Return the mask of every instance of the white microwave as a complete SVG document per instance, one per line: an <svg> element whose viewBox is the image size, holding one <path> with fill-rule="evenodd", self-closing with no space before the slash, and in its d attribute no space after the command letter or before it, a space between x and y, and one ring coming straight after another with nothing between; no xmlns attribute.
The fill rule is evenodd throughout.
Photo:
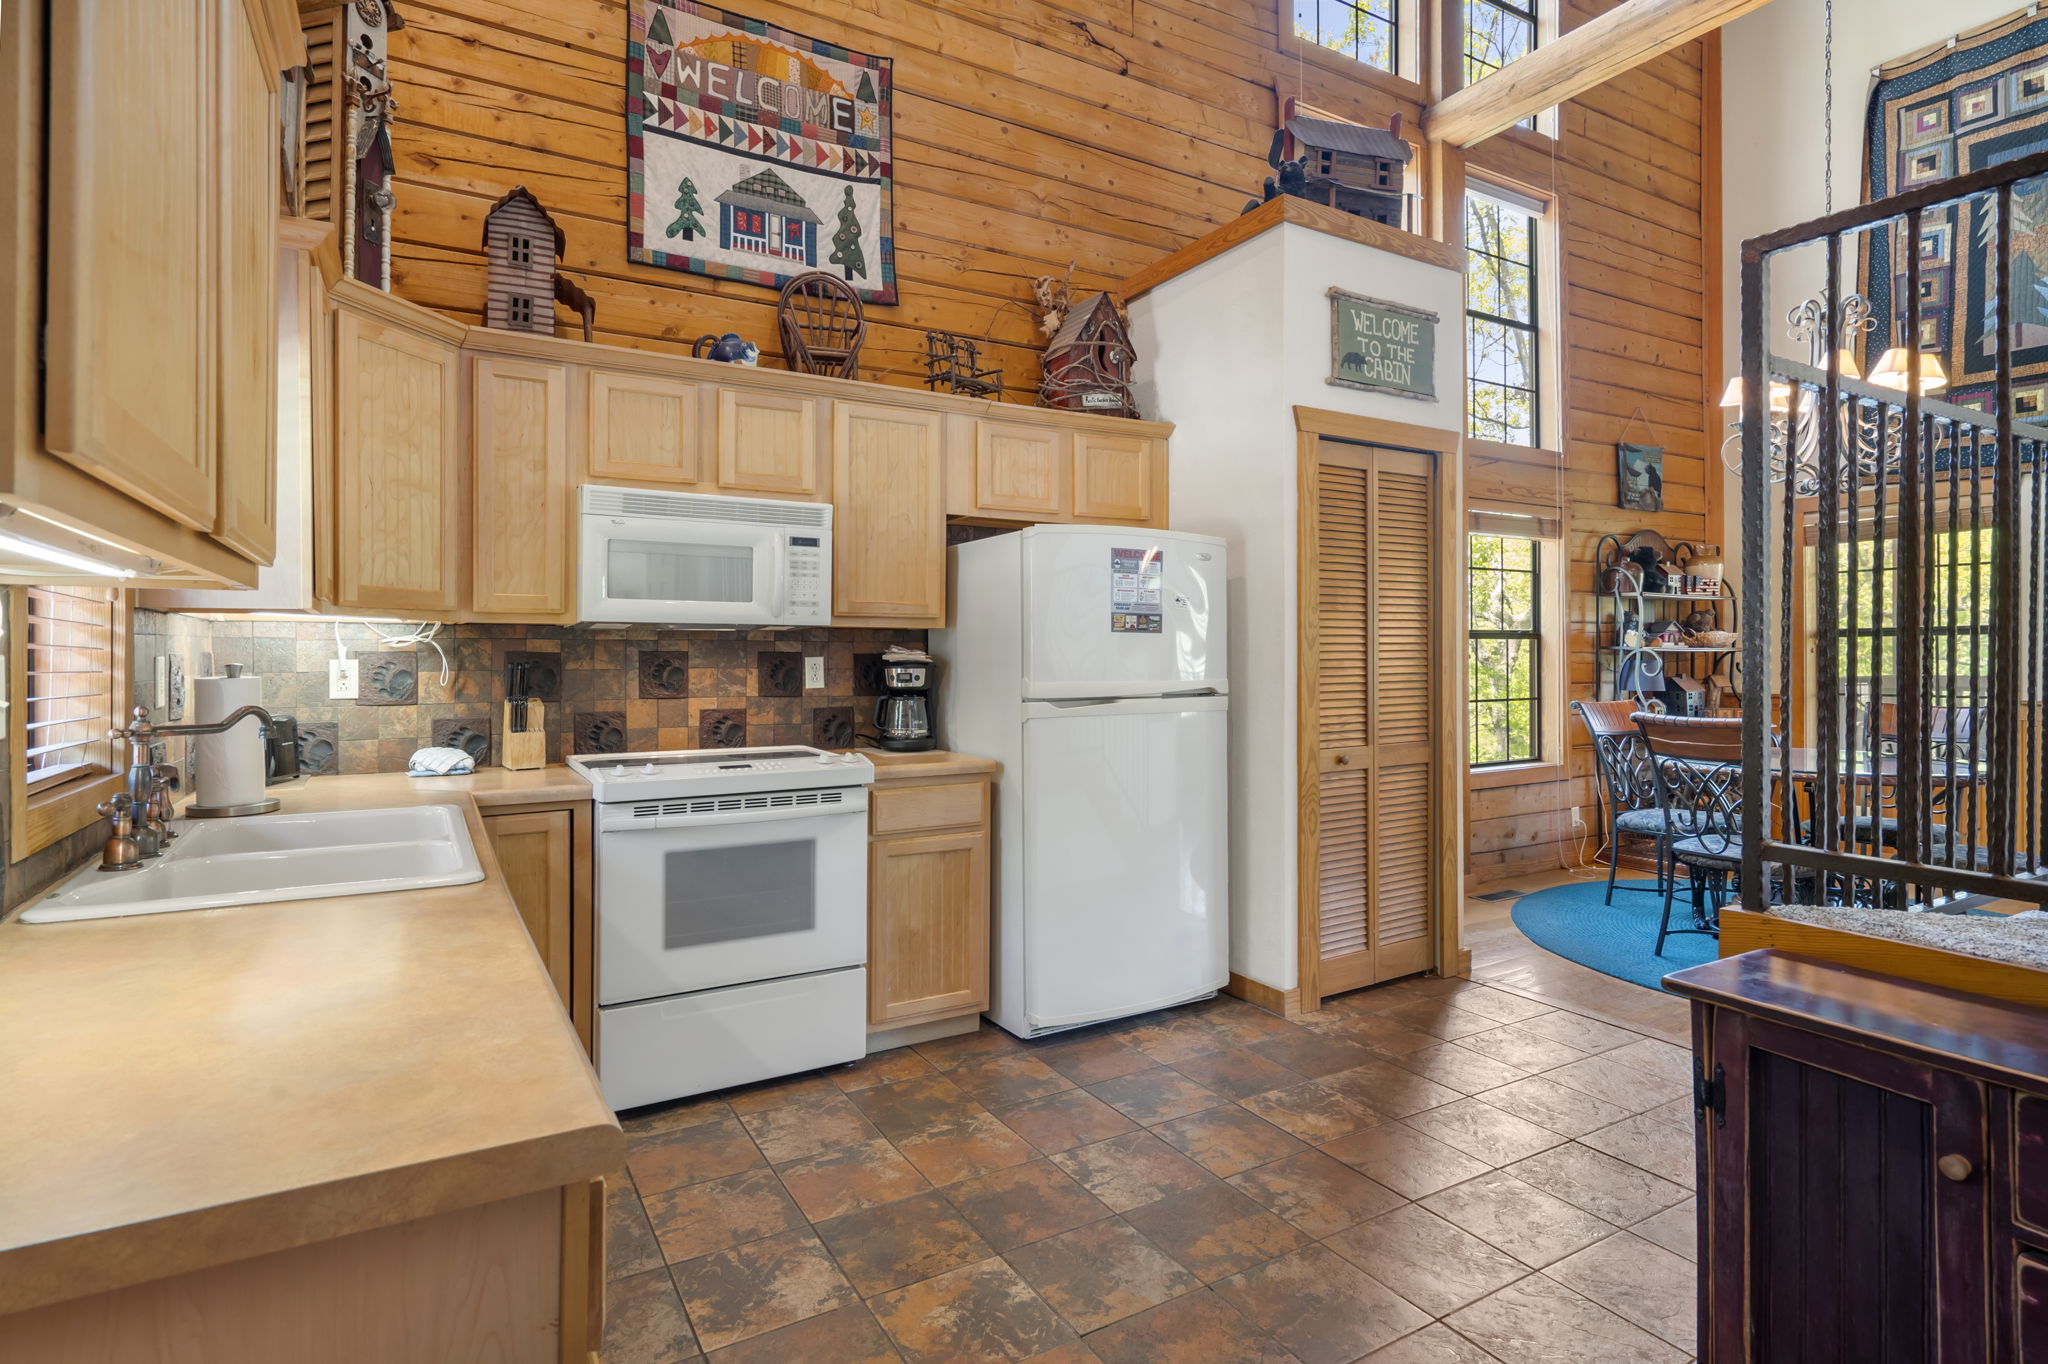
<svg viewBox="0 0 2048 1364"><path fill-rule="evenodd" d="M828 624L831 610L831 506L826 504L584 485L580 490L581 524L577 616L582 623L760 627Z"/></svg>

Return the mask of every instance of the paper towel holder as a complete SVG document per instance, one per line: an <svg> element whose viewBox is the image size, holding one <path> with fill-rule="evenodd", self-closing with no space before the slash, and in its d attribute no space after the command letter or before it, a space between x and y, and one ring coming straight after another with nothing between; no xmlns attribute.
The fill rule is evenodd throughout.
<svg viewBox="0 0 2048 1364"><path fill-rule="evenodd" d="M130 749L129 772L130 795L134 797L138 808L146 807L155 793L156 778L149 750L158 738L224 733L246 719L255 718L266 733L273 720L269 712L259 705L245 705L220 721L209 723L185 723L159 726L151 724L147 706L138 705L133 708L131 723L125 728L112 731L113 737L127 741ZM187 805L181 813L188 819L235 817L270 813L280 809L280 801L273 796L259 800L224 806Z"/></svg>

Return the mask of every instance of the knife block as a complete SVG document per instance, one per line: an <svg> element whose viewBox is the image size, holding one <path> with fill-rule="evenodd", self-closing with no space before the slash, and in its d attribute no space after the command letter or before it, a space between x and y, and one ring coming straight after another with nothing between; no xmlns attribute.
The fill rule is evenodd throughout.
<svg viewBox="0 0 2048 1364"><path fill-rule="evenodd" d="M526 730L518 733L512 730L513 703L509 701L503 702L501 722L497 738L500 766L513 770L528 770L543 767L547 760L547 750L544 703L529 699L526 703Z"/></svg>

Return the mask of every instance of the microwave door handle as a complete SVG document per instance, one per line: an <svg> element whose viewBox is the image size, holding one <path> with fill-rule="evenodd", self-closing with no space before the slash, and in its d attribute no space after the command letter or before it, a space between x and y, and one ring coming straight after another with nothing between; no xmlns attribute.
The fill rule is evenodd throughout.
<svg viewBox="0 0 2048 1364"><path fill-rule="evenodd" d="M774 563L772 609L772 618L779 623L787 615L788 576L788 562L789 546L787 533L778 531L772 535L772 547Z"/></svg>

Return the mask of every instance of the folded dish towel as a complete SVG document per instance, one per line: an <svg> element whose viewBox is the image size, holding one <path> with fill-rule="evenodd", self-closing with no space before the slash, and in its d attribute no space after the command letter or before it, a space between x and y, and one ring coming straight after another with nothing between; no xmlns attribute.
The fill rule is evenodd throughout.
<svg viewBox="0 0 2048 1364"><path fill-rule="evenodd" d="M409 759L408 776L425 776L465 775L474 772L476 764L472 755L460 749L449 747L429 747L416 750Z"/></svg>

